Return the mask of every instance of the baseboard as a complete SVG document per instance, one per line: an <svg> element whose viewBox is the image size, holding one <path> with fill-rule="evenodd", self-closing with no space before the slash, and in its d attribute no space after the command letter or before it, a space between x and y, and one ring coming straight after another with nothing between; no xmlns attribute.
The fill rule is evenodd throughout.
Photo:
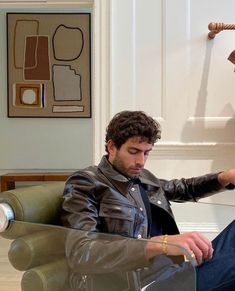
<svg viewBox="0 0 235 291"><path fill-rule="evenodd" d="M181 234L182 233L194 231L200 232L202 234L210 240L212 241L219 233L221 230L216 223L200 223L184 222L181 222L177 223L177 224L179 228Z"/></svg>
<svg viewBox="0 0 235 291"><path fill-rule="evenodd" d="M219 233L220 229L219 227L216 223L210 222L211 223L205 222L206 223L198 222L177 222L177 224L179 228L180 232L186 232L195 231L203 233L210 233L215 234Z"/></svg>

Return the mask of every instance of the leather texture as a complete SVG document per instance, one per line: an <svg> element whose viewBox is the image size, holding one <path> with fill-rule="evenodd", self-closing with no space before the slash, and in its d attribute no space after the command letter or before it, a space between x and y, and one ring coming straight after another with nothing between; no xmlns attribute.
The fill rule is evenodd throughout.
<svg viewBox="0 0 235 291"><path fill-rule="evenodd" d="M108 162L107 156L104 156L98 166L94 166L75 172L66 182L64 197L62 216L63 225L68 227L85 231L91 231L95 233L108 233L122 236L122 239L112 243L106 243L106 250L104 255L98 239L93 241L93 237L87 236L77 237L69 238L67 246L67 253L70 259L70 264L74 269L71 279L74 290L98 290L105 291L104 286L108 286L107 291L110 286L109 282L113 282L112 286L118 286L118 280L110 276L110 272L115 272L115 268L119 267L119 270L136 270L134 265L130 265L137 262L139 267L143 269L149 267L150 261L144 260L145 256L142 254L144 247L140 238L148 238L144 236L147 232L144 229L146 225L142 217L142 208L137 206L137 200L132 198L140 195L139 181L135 179L130 179L119 172ZM156 177L148 170L144 169L138 179L143 186L151 204L152 224L156 223L162 234L176 234L179 232L170 206L170 201L196 201L201 198L224 189L219 183L217 178L217 174L212 174L186 179L163 180ZM79 266L80 273L89 274L91 264L96 267L96 271L108 266L109 272L103 280L103 289L99 289L97 282L99 278L87 276L85 281L81 275L76 272ZM127 250L129 254L121 256L119 255ZM87 286L96 286L95 289L91 287L86 289ZM135 283L134 272L132 272L133 279ZM80 287L84 281L86 286ZM129 238L139 238L136 240L132 240ZM79 247L78 251L76 247L79 243ZM108 260L112 256L112 261Z"/></svg>
<svg viewBox="0 0 235 291"><path fill-rule="evenodd" d="M105 155L99 165L87 168L76 172L67 180L64 195L65 199L63 203L62 219L63 225L81 230L94 231L117 234L135 238L144 237L144 221L142 218L142 208L136 207L135 200L131 197L138 195L140 190L133 180L129 179L113 168ZM170 201L184 202L187 201L196 201L201 198L218 192L224 190L217 180L217 174L210 174L192 178L168 180L159 179L146 169L143 169L139 178L146 191L152 210L152 224L157 223L163 234L175 234L179 232L170 206Z"/></svg>

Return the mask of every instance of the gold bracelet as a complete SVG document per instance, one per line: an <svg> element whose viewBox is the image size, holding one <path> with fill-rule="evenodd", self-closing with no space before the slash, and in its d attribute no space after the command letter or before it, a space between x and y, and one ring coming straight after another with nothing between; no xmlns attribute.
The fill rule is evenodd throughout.
<svg viewBox="0 0 235 291"><path fill-rule="evenodd" d="M164 254L167 255L168 254L167 249L167 242L168 236L169 235L165 234L162 241L162 249Z"/></svg>

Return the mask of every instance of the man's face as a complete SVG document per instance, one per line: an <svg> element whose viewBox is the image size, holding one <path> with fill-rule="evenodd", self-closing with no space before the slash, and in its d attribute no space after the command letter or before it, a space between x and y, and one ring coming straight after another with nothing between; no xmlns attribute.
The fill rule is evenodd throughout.
<svg viewBox="0 0 235 291"><path fill-rule="evenodd" d="M126 176L132 178L137 178L140 174L142 169L143 169L149 153L152 149L153 145L145 141L141 141L140 137L132 137L127 140L118 150L112 140L108 141L107 145L109 153L109 161L115 168Z"/></svg>

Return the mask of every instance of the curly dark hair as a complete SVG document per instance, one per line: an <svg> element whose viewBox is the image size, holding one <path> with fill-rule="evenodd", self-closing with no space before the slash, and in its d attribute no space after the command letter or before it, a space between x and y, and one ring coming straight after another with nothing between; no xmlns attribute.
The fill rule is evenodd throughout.
<svg viewBox="0 0 235 291"><path fill-rule="evenodd" d="M147 115L142 111L121 111L114 116L110 122L106 129L106 139L105 137L106 145L109 140L112 140L117 148L118 149L130 138L135 136L140 137L142 141L146 141L149 143L154 144L157 140L161 138L161 131L160 124L151 117ZM107 152L107 145L106 150Z"/></svg>

